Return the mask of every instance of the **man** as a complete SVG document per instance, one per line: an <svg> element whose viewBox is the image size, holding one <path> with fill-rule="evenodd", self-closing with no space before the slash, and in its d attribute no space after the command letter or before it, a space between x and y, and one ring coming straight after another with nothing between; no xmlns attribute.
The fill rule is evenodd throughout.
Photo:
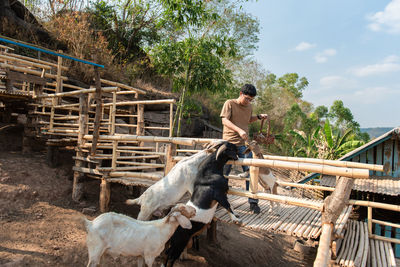
<svg viewBox="0 0 400 267"><path fill-rule="evenodd" d="M267 118L268 114L259 114L255 116L252 115L252 103L256 95L256 88L250 84L245 84L241 89L239 97L236 99L230 99L225 102L220 115L222 119L223 129L223 139L228 141L236 145L238 149L238 155L241 159L247 156L243 153L246 150L245 141L247 141L249 132L248 128L249 124L255 121ZM258 199L249 198L250 210L256 214L260 213L260 208L258 205ZM230 165L226 165L224 171L225 176L229 174L232 166ZM242 166L243 172L249 172L249 167L247 166ZM249 181L246 181L246 190L249 190ZM251 158L253 154L249 153L246 158Z"/></svg>

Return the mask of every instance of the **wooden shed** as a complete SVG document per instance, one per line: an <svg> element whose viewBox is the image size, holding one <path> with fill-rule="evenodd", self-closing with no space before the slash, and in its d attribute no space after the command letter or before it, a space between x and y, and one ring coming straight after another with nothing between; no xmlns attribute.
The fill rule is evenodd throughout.
<svg viewBox="0 0 400 267"><path fill-rule="evenodd" d="M399 197L400 193L400 127L396 127L375 139L343 156L338 160L384 165L384 172L374 171L370 171L370 179L356 179L352 189L351 199L375 201L389 204L400 205L400 201ZM390 226L373 223L373 234L400 239L400 229ZM373 215L374 218L395 223L400 223L400 219L395 212L379 209L375 209ZM322 175L320 182L321 186L335 187L336 183L336 177L327 175ZM367 216L366 208L361 208L355 212L359 220L365 220ZM317 177L319 173L313 173L301 180L300 183L305 183ZM400 245L396 244L395 249L396 257L400 257Z"/></svg>

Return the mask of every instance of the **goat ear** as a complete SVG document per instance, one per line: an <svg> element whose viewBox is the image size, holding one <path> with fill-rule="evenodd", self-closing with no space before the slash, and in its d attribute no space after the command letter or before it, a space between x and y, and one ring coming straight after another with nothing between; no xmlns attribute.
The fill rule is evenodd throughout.
<svg viewBox="0 0 400 267"><path fill-rule="evenodd" d="M181 227L185 229L191 229L192 227L191 221L186 217L184 216L179 213L180 214L175 217L178 221Z"/></svg>

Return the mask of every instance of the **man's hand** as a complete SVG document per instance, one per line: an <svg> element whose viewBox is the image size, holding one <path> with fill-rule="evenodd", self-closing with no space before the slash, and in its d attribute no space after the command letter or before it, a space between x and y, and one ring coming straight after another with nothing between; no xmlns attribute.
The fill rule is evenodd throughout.
<svg viewBox="0 0 400 267"><path fill-rule="evenodd" d="M238 132L240 136L243 140L247 141L248 137L247 133L243 130L241 128L239 132Z"/></svg>

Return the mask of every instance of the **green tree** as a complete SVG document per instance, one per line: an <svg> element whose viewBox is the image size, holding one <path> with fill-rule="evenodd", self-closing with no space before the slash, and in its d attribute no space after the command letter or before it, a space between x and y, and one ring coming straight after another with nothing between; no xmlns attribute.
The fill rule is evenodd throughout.
<svg viewBox="0 0 400 267"><path fill-rule="evenodd" d="M173 90L180 93L180 98L178 104L175 118L178 123L177 135L180 136L181 119L185 104L185 98L195 93L204 92L227 92L232 90L232 75L230 70L226 67L225 62L230 58L236 58L241 50L239 46L241 42L236 41L241 40L247 35L236 37L222 28L220 22L224 18L234 24L235 20L230 20L223 16L227 14L226 10L223 12L215 6L204 1L194 0L189 1L173 0L162 1L165 11L165 20L174 25L175 28L182 33L178 36L174 36L166 38L151 48L150 53L152 62L160 73L167 76L173 80ZM242 51L251 48L242 48Z"/></svg>
<svg viewBox="0 0 400 267"><path fill-rule="evenodd" d="M304 77L299 78L298 74L296 73L287 73L278 79L277 82L278 83L280 87L285 88L294 95L295 98L302 98L302 94L303 90L307 87L309 83L307 79Z"/></svg>

